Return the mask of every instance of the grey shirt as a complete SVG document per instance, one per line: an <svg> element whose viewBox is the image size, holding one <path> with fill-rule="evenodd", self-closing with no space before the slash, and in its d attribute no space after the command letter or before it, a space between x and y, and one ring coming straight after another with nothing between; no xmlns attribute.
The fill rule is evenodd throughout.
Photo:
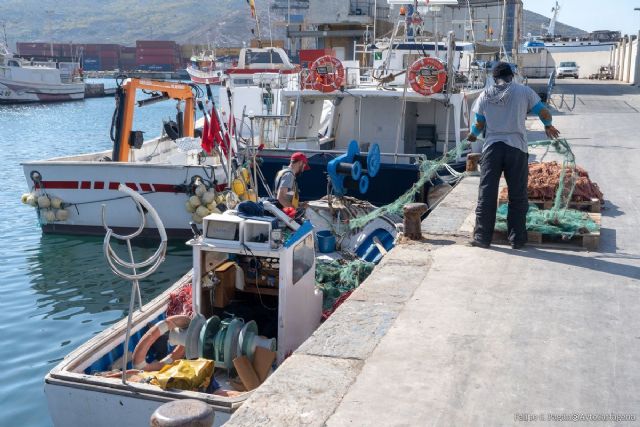
<svg viewBox="0 0 640 427"><path fill-rule="evenodd" d="M276 196L281 188L287 188L287 197L290 203L297 192L297 184L294 172L288 167L284 167L276 176L275 183Z"/></svg>
<svg viewBox="0 0 640 427"><path fill-rule="evenodd" d="M474 105L474 111L486 118L486 133L483 151L491 144L497 142L503 142L526 153L528 150L527 146L525 122L527 113L539 102L541 98L529 87L513 82L497 84L488 88L479 96Z"/></svg>

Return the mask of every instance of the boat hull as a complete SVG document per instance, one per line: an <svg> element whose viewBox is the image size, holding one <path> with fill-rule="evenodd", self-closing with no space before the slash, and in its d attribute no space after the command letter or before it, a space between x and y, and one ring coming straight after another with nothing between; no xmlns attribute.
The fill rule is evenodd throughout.
<svg viewBox="0 0 640 427"><path fill-rule="evenodd" d="M39 102L54 102L80 100L84 99L85 90L84 83L54 84L46 84L38 85L37 83L16 81L5 79L0 77L0 103L16 103Z"/></svg>
<svg viewBox="0 0 640 427"><path fill-rule="evenodd" d="M206 72L199 70L189 66L186 70L192 82L199 84L209 84L218 85L222 84L224 74L223 70L217 70Z"/></svg>
<svg viewBox="0 0 640 427"><path fill-rule="evenodd" d="M185 205L190 196L187 192L187 188L193 179L198 176L207 179L212 175L224 182L222 169L218 166L197 166L158 164L144 164L91 161L87 162L43 161L22 164L26 180L30 189L35 189L36 183L30 178L33 172L39 173L42 178L40 186L51 198L55 197L60 199L66 204L69 215L67 220L47 223L39 210L38 214L44 233L96 235L104 235L101 217L103 204L105 206L106 220L110 227L120 234L135 231L139 227L141 219L140 215L131 199L123 196L117 189L120 182L144 195L156 209L165 226L170 237L180 238L192 235L189 223L192 219L192 214L186 211ZM149 223L145 229L145 234L155 234L157 229L155 224Z"/></svg>

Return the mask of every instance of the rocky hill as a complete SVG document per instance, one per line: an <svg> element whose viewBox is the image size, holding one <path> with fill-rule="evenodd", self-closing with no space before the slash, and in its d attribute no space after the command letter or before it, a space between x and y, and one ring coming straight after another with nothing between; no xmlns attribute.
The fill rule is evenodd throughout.
<svg viewBox="0 0 640 427"><path fill-rule="evenodd" d="M157 0L101 0L97 1L77 0L0 0L0 20L5 22L8 40L13 48L16 41L47 41L85 43L117 43L130 46L138 39L174 40L178 42L199 44L206 42L207 36L219 46L236 46L252 37L251 30L254 26L246 0L210 0L206 1L176 0L161 2ZM263 37L268 37L269 23L271 17L274 38L283 38L283 28L276 21L284 21L283 17L268 11L271 0L256 0L256 7L261 18ZM523 17L525 28L524 33L540 34L541 24L548 24L549 18L526 10ZM584 34L582 30L558 23L556 28L560 34L568 35Z"/></svg>
<svg viewBox="0 0 640 427"><path fill-rule="evenodd" d="M551 18L537 13L525 10L523 16L523 25L524 29L522 33L524 37L529 33L533 35L538 35L542 34L542 26L548 26L550 19ZM557 22L556 25L556 33L565 36L574 36L585 35L587 32L578 28L567 25Z"/></svg>

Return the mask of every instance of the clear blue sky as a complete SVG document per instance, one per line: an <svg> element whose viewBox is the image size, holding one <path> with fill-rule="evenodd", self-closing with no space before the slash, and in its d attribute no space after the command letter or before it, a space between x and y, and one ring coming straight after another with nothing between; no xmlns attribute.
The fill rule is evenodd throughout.
<svg viewBox="0 0 640 427"><path fill-rule="evenodd" d="M634 7L640 8L640 0L559 0L560 6L558 21L587 31L602 30L617 30L625 34L637 34L640 27L640 11L634 11ZM555 4L555 0L523 0L524 8L548 17L552 16L551 9Z"/></svg>

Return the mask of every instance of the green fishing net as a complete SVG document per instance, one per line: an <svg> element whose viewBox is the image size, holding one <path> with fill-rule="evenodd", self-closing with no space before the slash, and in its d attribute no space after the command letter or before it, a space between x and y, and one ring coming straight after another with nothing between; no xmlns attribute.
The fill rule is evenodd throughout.
<svg viewBox="0 0 640 427"><path fill-rule="evenodd" d="M326 310L331 308L336 300L343 294L358 287L370 274L373 270L375 264L358 259L352 261L342 260L336 260L328 262L321 261L316 264L315 279L316 277L316 286L323 291L323 309Z"/></svg>
<svg viewBox="0 0 640 427"><path fill-rule="evenodd" d="M534 205L530 205L527 213L526 222L528 231L533 231L548 235L570 238L577 234L582 234L597 231L599 227L587 213L568 208L569 203L571 202L576 183L576 168L575 157L568 142L564 139L545 140L530 142L528 147L547 147L542 157L541 162L551 149L563 157L562 169L552 208L547 210L542 210ZM507 231L507 222L508 204L502 204L498 209L496 217L496 231ZM567 178L567 170L571 172Z"/></svg>
<svg viewBox="0 0 640 427"><path fill-rule="evenodd" d="M437 160L425 160L420 164L419 173L419 179L414 183L410 189L392 203L382 206L361 217L351 219L349 223L350 230L363 227L370 221L388 214L402 214L404 205L413 202L417 193L423 188L426 183L436 177L437 171L442 168L448 163L461 156L461 152L470 145L467 141L463 141L459 146L451 150L445 155Z"/></svg>
<svg viewBox="0 0 640 427"><path fill-rule="evenodd" d="M527 230L537 232L548 235L560 236L564 238L570 238L577 234L582 234L597 231L598 225L591 219L587 213L571 209L559 209L541 210L536 205L530 204L527 214ZM507 232L507 222L508 204L501 204L497 211L495 229L503 232Z"/></svg>

